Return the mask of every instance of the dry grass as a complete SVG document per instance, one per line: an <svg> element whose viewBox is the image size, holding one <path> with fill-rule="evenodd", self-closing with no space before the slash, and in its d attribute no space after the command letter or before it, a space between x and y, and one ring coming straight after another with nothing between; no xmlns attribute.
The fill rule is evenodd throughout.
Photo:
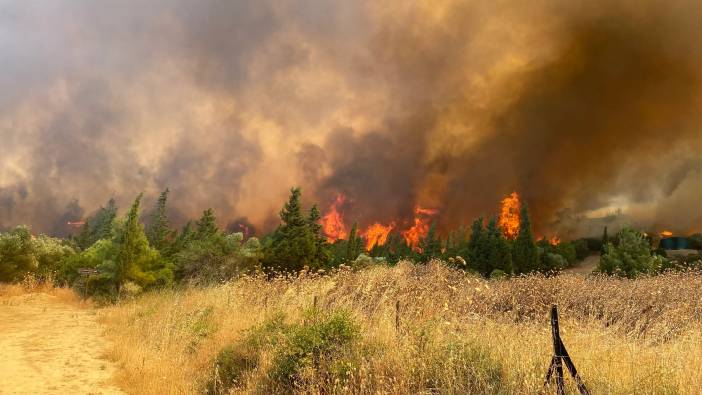
<svg viewBox="0 0 702 395"><path fill-rule="evenodd" d="M198 393L213 372L212 363L220 350L242 336L245 331L279 311L295 322L317 295L319 307L325 310L343 309L349 311L362 328L364 346L369 353L359 360L352 377L333 392L364 393L430 393L434 386L453 393L538 393L544 391L542 381L552 353L548 315L551 303L559 304L563 339L584 380L594 394L702 393L702 374L696 368L702 361L701 274L677 273L635 280L567 275L555 277L529 276L503 281L485 281L435 263L422 267L404 263L393 268L375 267L356 272L342 270L327 276L303 275L298 278L268 281L261 277L250 277L210 288L155 293L106 309L103 319L115 346L110 355L122 368L117 379L122 388L137 394ZM467 360L446 352L457 341L489 354L476 360ZM471 364L484 364L499 371L499 385L481 379ZM264 374L254 371L242 392L256 392L256 383ZM395 330L395 303L400 300L400 333ZM302 392L323 393L324 382L313 384Z"/></svg>
<svg viewBox="0 0 702 395"><path fill-rule="evenodd" d="M0 284L0 298L6 299L40 293L54 296L56 300L73 305L87 306L91 305L90 301L83 300L75 293L73 289L65 287L57 287L52 280L39 281L36 277L31 276L27 276L19 283L6 284L4 283Z"/></svg>

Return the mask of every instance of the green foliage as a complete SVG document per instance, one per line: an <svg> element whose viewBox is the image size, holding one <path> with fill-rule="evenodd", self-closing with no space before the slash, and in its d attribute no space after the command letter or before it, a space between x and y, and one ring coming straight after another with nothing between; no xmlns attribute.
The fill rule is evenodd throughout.
<svg viewBox="0 0 702 395"><path fill-rule="evenodd" d="M194 237L187 241L183 248L173 256L176 272L178 279L203 284L225 281L244 273L249 273L259 268L262 257L262 249L259 240L255 238L250 238L243 244L243 233L226 234L217 231L216 233L202 239Z"/></svg>
<svg viewBox="0 0 702 395"><path fill-rule="evenodd" d="M66 261L71 257L75 255L75 250L66 241L44 235L40 235L32 240L33 246L33 253L37 262L37 273L40 278L49 278L58 279Z"/></svg>
<svg viewBox="0 0 702 395"><path fill-rule="evenodd" d="M219 232L213 210L209 208L204 211L200 219L196 222L195 237L198 239L202 240L212 236Z"/></svg>
<svg viewBox="0 0 702 395"><path fill-rule="evenodd" d="M315 234L314 230L310 225L309 217L305 218L302 213L301 202L301 192L299 188L292 188L289 200L280 212L282 223L273 234L264 249L264 268L273 271L284 271L297 272L306 267L315 270L323 267L327 263L319 260L318 242L319 234Z"/></svg>
<svg viewBox="0 0 702 395"><path fill-rule="evenodd" d="M426 263L433 259L440 258L442 251L442 244L436 232L436 224L432 223L430 226L426 237L421 240L419 245L421 251L419 255L418 261L422 263Z"/></svg>
<svg viewBox="0 0 702 395"><path fill-rule="evenodd" d="M600 248L601 255L603 255L606 253L607 247L610 242L608 235L608 229L605 225L603 232Z"/></svg>
<svg viewBox="0 0 702 395"><path fill-rule="evenodd" d="M659 272L666 265L665 258L660 256L651 254L651 247L645 235L631 228L626 227L619 232L618 236L619 242L617 246L610 242L606 245L604 254L602 254L598 268L600 272L633 278L640 274Z"/></svg>
<svg viewBox="0 0 702 395"><path fill-rule="evenodd" d="M554 252L564 258L566 262L566 266L563 268L572 266L576 262L578 258L576 247L573 242L563 241L558 244L559 245L554 246Z"/></svg>
<svg viewBox="0 0 702 395"><path fill-rule="evenodd" d="M88 280L86 288L94 294L113 297L118 296L124 284L129 281L143 288L149 288L170 285L173 280L172 265L161 258L159 252L149 246L143 227L138 221L141 196L140 194L133 204L123 223L119 223L116 227L115 235L109 243L102 243L96 249L90 248L66 266L77 270L76 263L97 268L101 274L91 276Z"/></svg>
<svg viewBox="0 0 702 395"><path fill-rule="evenodd" d="M328 268L332 261L332 252L326 237L323 233L322 227L320 223L321 215L316 204L315 203L310 210L308 218L308 225L315 239L315 246L316 254L315 256L316 266L320 268Z"/></svg>
<svg viewBox="0 0 702 395"><path fill-rule="evenodd" d="M689 248L692 249L698 250L702 250L702 233L696 233L688 237L689 243Z"/></svg>
<svg viewBox="0 0 702 395"><path fill-rule="evenodd" d="M8 233L0 234L0 281L5 282L15 282L20 280L28 273L35 272L38 268L38 262L34 254L34 247L32 241L32 236L28 227L22 226L18 226Z"/></svg>
<svg viewBox="0 0 702 395"><path fill-rule="evenodd" d="M358 224L354 223L349 233L348 239L346 243L346 250L345 257L346 261L352 261L356 259L363 251L363 240L358 234Z"/></svg>
<svg viewBox="0 0 702 395"><path fill-rule="evenodd" d="M483 227L483 220L481 216L473 224L471 228L472 232L469 241L468 246L469 268L479 273L487 279L495 269L507 274L512 273L512 257L509 243L503 236L498 227L496 218L492 217L488 223L487 227Z"/></svg>
<svg viewBox="0 0 702 395"><path fill-rule="evenodd" d="M207 386L207 392L211 394L227 393L231 390L244 387L247 373L260 366L260 359L263 352L270 352L273 360L265 373L267 378L262 384L265 388L257 388L262 393L288 393L298 390L304 390L311 377L305 376L310 372L323 382L342 382L346 379L349 369L353 364L353 358L360 336L359 328L346 312L324 313L318 310L306 311L303 323L285 323L283 315L277 315L260 325L249 330L242 339L223 349L218 355L214 364L215 375Z"/></svg>
<svg viewBox="0 0 702 395"><path fill-rule="evenodd" d="M513 244L513 263L515 273L528 273L539 269L538 260L538 253L531 227L530 218L527 205L521 206L520 221L520 225L519 232L516 239Z"/></svg>
<svg viewBox="0 0 702 395"><path fill-rule="evenodd" d="M576 255L576 259L578 260L582 260L586 258L590 253L590 251L587 240L580 238L582 239L577 239L572 242L573 245L575 249Z"/></svg>
<svg viewBox="0 0 702 395"><path fill-rule="evenodd" d="M150 246L158 250L162 255L166 255L170 252L170 248L173 241L174 234L170 227L170 223L167 214L167 202L169 191L168 187L160 194L149 225L146 230L146 233Z"/></svg>
<svg viewBox="0 0 702 395"><path fill-rule="evenodd" d="M105 207L101 207L92 217L87 218L83 227L76 239L77 245L83 250L89 247L98 240L113 238L113 228L117 213L117 207L114 198L111 198L108 202Z"/></svg>

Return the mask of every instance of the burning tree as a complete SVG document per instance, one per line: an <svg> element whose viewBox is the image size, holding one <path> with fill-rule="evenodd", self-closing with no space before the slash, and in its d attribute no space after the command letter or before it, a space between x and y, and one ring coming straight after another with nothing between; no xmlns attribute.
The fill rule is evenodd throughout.
<svg viewBox="0 0 702 395"><path fill-rule="evenodd" d="M527 205L522 205L520 215L519 231L517 237L514 241L513 248L513 264L516 273L528 273L538 269L538 252L534 237L532 232L529 214Z"/></svg>
<svg viewBox="0 0 702 395"><path fill-rule="evenodd" d="M498 223L505 237L510 240L514 240L518 235L520 227L520 200L517 192L513 192L501 201L501 210Z"/></svg>

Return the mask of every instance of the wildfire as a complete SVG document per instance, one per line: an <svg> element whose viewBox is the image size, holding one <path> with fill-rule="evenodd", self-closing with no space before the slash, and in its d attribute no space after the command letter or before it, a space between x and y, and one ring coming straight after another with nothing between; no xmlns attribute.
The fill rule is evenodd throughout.
<svg viewBox="0 0 702 395"><path fill-rule="evenodd" d="M660 231L660 236L663 237L669 237L673 235L673 233L671 231L665 230L661 232Z"/></svg>
<svg viewBox="0 0 702 395"><path fill-rule="evenodd" d="M321 219L321 223L324 233L327 237L327 239L331 244L337 240L346 238L348 234L346 226L343 220L343 216L340 210L346 199L346 197L342 194L338 194L328 211Z"/></svg>
<svg viewBox="0 0 702 395"><path fill-rule="evenodd" d="M553 236L550 240L549 238L549 243L553 246L557 246L561 241L559 237L557 236Z"/></svg>
<svg viewBox="0 0 702 395"><path fill-rule="evenodd" d="M422 218L421 216L427 217L428 216L432 216L437 214L438 210L434 209L424 208L417 206L415 209L414 225L407 230L402 232L402 234L408 246L417 251L421 251L419 244L420 240L427 235L429 228L429 223L428 218Z"/></svg>
<svg viewBox="0 0 702 395"><path fill-rule="evenodd" d="M386 242L389 234L395 226L394 222L386 226L385 226L377 222L368 227L362 235L366 241L366 250L369 251L376 245L383 246Z"/></svg>
<svg viewBox="0 0 702 395"><path fill-rule="evenodd" d="M77 227L85 225L85 221L69 221L68 220L67 225L73 227Z"/></svg>
<svg viewBox="0 0 702 395"><path fill-rule="evenodd" d="M501 202L502 205L498 223L504 235L508 239L515 239L519 233L520 215L520 202L518 192L512 192L508 197L504 198Z"/></svg>

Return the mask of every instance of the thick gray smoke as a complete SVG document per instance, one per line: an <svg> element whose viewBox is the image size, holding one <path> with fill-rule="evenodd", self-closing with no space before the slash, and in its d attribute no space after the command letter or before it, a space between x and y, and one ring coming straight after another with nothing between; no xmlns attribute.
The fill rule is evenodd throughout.
<svg viewBox="0 0 702 395"><path fill-rule="evenodd" d="M65 1L46 3L0 1L0 90L0 228L27 222L37 232L66 233L63 223L80 219L114 196L123 208L142 190L152 202L163 188L171 188L171 203L180 219L196 217L204 208L213 207L223 227L229 223L264 230L270 229L290 186L302 185L306 199L327 206L339 192L348 196L345 213L349 222L408 222L416 205L439 208L438 222L446 229L496 211L500 199L515 189L527 200L540 232L584 232L567 228L563 213L596 216L619 207L639 226L683 232L701 229L702 217L697 198L702 190L701 142L702 6L692 1L538 2L394 1L329 2L305 0L266 1Z"/></svg>

